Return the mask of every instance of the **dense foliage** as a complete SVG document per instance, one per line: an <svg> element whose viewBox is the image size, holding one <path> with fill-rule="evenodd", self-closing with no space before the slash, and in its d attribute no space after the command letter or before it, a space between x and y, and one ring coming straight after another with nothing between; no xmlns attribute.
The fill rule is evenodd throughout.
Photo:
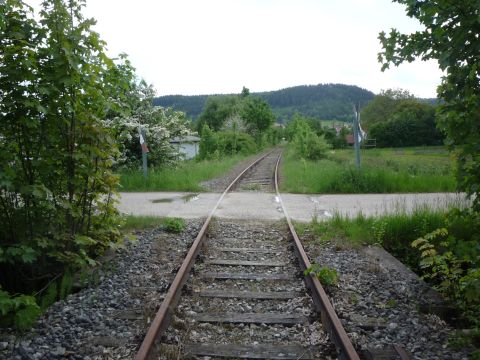
<svg viewBox="0 0 480 360"><path fill-rule="evenodd" d="M112 173L112 166L133 149L132 140L126 134L141 124L155 135L176 131L180 134L184 131L175 114L171 116L151 106L151 90L136 81L132 68L123 56L115 63L105 55L104 43L91 28L95 20L82 17L83 0L48 0L43 2L38 22L34 17L32 9L19 0L0 1L0 324L24 327L44 308L57 299L65 296L72 283L71 271L95 264L95 258L108 247L117 246L119 239L117 212L115 208L115 193L119 179ZM38 299L28 295L36 292L38 298L43 298L38 306Z"/></svg>
<svg viewBox="0 0 480 360"><path fill-rule="evenodd" d="M396 113L398 108L404 104L414 100L414 96L406 90L398 89L386 89L388 90L383 90L377 95L365 106L361 110L361 116L362 126L367 129L372 125L387 121L390 117Z"/></svg>
<svg viewBox="0 0 480 360"><path fill-rule="evenodd" d="M221 130L227 120L239 111L239 98L236 96L225 96L221 97L209 97L206 101L205 106L196 124L197 131L201 132L204 125L208 125L210 129L217 131Z"/></svg>
<svg viewBox="0 0 480 360"><path fill-rule="evenodd" d="M325 139L323 134L319 135L314 131L312 129L306 119L297 114L293 117L293 120L288 123L285 132L287 138L290 142L296 156L303 159L312 160L317 160L326 157L327 152L330 148L330 146Z"/></svg>
<svg viewBox="0 0 480 360"><path fill-rule="evenodd" d="M380 121L370 125L368 133L369 138L376 139L376 145L379 147L399 147L439 145L443 144L444 138L443 134L437 129L435 118L435 109L433 106L413 100L400 102L395 107L395 112L388 116L384 121Z"/></svg>
<svg viewBox="0 0 480 360"><path fill-rule="evenodd" d="M408 16L418 19L425 29L412 34L402 34L393 28L388 35L382 32L379 37L384 49L379 55L379 61L383 63L383 69L388 68L390 64L398 65L405 61L411 62L418 57L424 60L435 59L445 74L437 91L439 98L443 101L438 108L439 123L446 133L448 145L457 158L457 174L459 189L468 193L474 203L471 210L449 215L450 222L461 219L465 228L478 229L480 205L480 129L479 125L480 111L480 6L479 0L452 1L448 0L426 1L395 0L406 6ZM478 330L480 315L480 261L478 232L472 236L460 233L453 233L448 229L435 231L423 237L423 243L417 242L413 244L422 250L423 264L431 279L440 279L439 288L462 308ZM459 251L463 248L470 249L469 254ZM442 287L443 282L450 282L452 286ZM437 241L432 248L428 248L432 241Z"/></svg>
<svg viewBox="0 0 480 360"><path fill-rule="evenodd" d="M315 142L317 141L313 137L305 135L308 133L313 132L316 136L323 143L325 139L329 146L335 149L346 147L347 144L346 139L346 135L351 133L351 128L343 125L339 132L334 128L327 126L322 126L322 122L317 119L304 117L297 113L295 113L291 120L287 122L285 129L285 136L288 141L294 142L296 136L308 137Z"/></svg>
<svg viewBox="0 0 480 360"><path fill-rule="evenodd" d="M133 69L128 63L122 67L124 78L129 79L128 86L128 106L115 111L110 111L109 116L103 123L112 131L118 143L120 153L115 159L115 168L124 167L136 168L140 166L142 153L139 143L139 128L143 129L145 133L149 151L148 156L148 166L153 167L159 167L172 165L176 163L180 156L177 150L170 142L175 137L182 137L189 134L188 123L184 113L167 109L157 106L153 106L152 101L155 93L154 89L143 81L137 82Z"/></svg>
<svg viewBox="0 0 480 360"><path fill-rule="evenodd" d="M444 101L439 105L439 121L442 127L446 132L449 146L457 154L459 183L462 190L467 191L470 195L477 194L474 199L476 209L480 208L480 199L478 195L480 180L480 129L477 124L480 114L480 37L479 4L477 0L467 0L459 2L454 2L447 0L437 1L413 2L405 0L395 0L406 5L408 16L416 18L425 26L425 30L409 35L400 33L393 28L388 36L384 33L380 33L380 39L383 45L384 51L379 54L379 59L383 64L383 69L388 68L389 64L398 65L405 61L413 61L417 56L424 60L433 59L437 60L440 68L447 73L438 89L438 97Z"/></svg>
<svg viewBox="0 0 480 360"><path fill-rule="evenodd" d="M164 96L156 97L153 100L153 105L156 106L167 107L171 107L179 111L185 112L187 116L193 119L198 119L203 110L206 105L207 100L210 98L214 98L217 96L203 95L193 95L189 96L181 95L168 95Z"/></svg>
<svg viewBox="0 0 480 360"><path fill-rule="evenodd" d="M304 116L316 118L349 121L352 121L352 103L360 101L362 105L366 104L373 98L374 94L367 90L354 86L339 84L320 84L309 86L298 86L270 92L252 93L252 95L260 97L270 105L275 116L278 122L285 122L293 116L297 112ZM154 99L154 104L166 107L172 107L175 109L186 112L189 117L196 119L200 116L209 99L213 98L218 99L226 96L224 95L217 95L209 96L205 95L191 96L172 95L174 96L163 96Z"/></svg>
<svg viewBox="0 0 480 360"><path fill-rule="evenodd" d="M281 129L273 128L274 118L270 106L263 100L258 97L251 96L248 89L244 87L239 95L220 97L212 97L208 99L204 110L200 116L196 126L201 136L199 159L219 159L220 156L242 154L250 154L267 145L276 145L282 137Z"/></svg>
<svg viewBox="0 0 480 360"><path fill-rule="evenodd" d="M367 130L368 138L372 139L376 139L376 146L383 147L396 147L438 145L443 144L444 135L437 129L435 111L435 106L416 99L408 91L400 89L388 89L375 96L371 102L363 108L361 112L362 118L362 127Z"/></svg>

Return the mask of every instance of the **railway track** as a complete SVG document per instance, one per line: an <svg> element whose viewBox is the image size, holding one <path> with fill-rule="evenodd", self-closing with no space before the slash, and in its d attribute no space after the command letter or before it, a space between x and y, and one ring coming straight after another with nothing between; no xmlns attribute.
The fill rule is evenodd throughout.
<svg viewBox="0 0 480 360"><path fill-rule="evenodd" d="M354 360L359 358L317 278L311 275L304 276L302 271L311 265L282 203L287 225L256 226L252 224L247 230L235 231L236 223L212 221L214 213L226 193L232 189L269 191L276 189L278 198L281 203L277 180L281 151L276 149L255 161L234 180L222 195L197 236L177 274L136 356L137 360L152 358L168 359L197 358L309 359L341 358Z"/></svg>
<svg viewBox="0 0 480 360"><path fill-rule="evenodd" d="M257 164L251 167L239 180L232 188L236 191L254 191L271 192L275 191L275 171L278 159L281 153L281 149L278 148L270 152Z"/></svg>

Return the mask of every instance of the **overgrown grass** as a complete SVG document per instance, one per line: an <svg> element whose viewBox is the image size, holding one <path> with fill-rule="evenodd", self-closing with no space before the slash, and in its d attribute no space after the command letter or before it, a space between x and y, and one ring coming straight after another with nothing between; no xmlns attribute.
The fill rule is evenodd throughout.
<svg viewBox="0 0 480 360"><path fill-rule="evenodd" d="M353 219L336 213L330 221L319 221L315 219L308 225L300 225L300 233L305 233L307 227L316 242L333 241L339 244L347 243L354 246L365 244L379 244L414 269L417 269L420 260L418 252L410 246L411 242L431 231L446 225L446 211L434 210L421 206L410 213L399 209L394 213L377 217L367 217L360 213Z"/></svg>
<svg viewBox="0 0 480 360"><path fill-rule="evenodd" d="M386 149L376 149L362 150L362 167L358 171L354 165L354 153L352 149L339 150L331 151L327 159L316 161L299 160L290 148L283 160L282 168L283 180L281 184L281 190L285 192L302 193L387 193L398 192L402 193L417 192L444 192L455 191L456 183L452 169L452 161L447 151L439 147L430 147L426 148Z"/></svg>
<svg viewBox="0 0 480 360"><path fill-rule="evenodd" d="M200 182L220 176L226 173L240 161L247 157L238 155L233 157L228 157L218 160L208 160L200 161L190 160L182 162L175 168L170 168L158 170L154 169L150 169L147 178L144 178L142 170L127 170L120 172L120 191L193 191L197 192L205 190L199 184Z"/></svg>
<svg viewBox="0 0 480 360"><path fill-rule="evenodd" d="M122 223L120 230L123 232L128 232L133 230L137 230L146 229L162 225L163 219L159 217L153 216L140 216L128 215L124 217L123 225Z"/></svg>

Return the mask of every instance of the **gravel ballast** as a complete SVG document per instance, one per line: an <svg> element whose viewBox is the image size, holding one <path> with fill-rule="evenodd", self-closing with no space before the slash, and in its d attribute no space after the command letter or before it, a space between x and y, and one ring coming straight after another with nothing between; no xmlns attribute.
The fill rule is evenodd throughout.
<svg viewBox="0 0 480 360"><path fill-rule="evenodd" d="M197 220L188 222L188 228L180 235L167 234L160 229L138 232L138 242L129 244L118 252L112 261L104 266L91 286L56 303L40 318L32 330L19 335L8 329L0 331L0 359L132 359L145 335L149 325L201 224ZM392 269L387 270L375 259L356 249L340 247L333 244L315 244L306 240L309 257L321 265L336 269L339 274L339 285L326 287L332 303L357 350L381 348L393 344L401 345L416 359L467 359L467 352L454 350L446 345L453 330L437 316L418 313L418 303L425 289L421 282ZM309 296L301 295L294 299L282 301L270 300L208 299L195 297L183 300L174 319L174 326L167 331L166 340L175 355L178 343L182 341L184 332L188 327L188 340L194 342L227 342L232 340L231 327L208 323L192 325L185 321L185 316L227 308L240 313L264 312L270 310L279 313L293 312L315 318ZM306 326L269 326L250 324L240 325L235 328L235 339L242 344L252 340L261 343L276 342L319 346L328 353L333 352L328 337L319 321L313 321ZM208 239L214 247L234 246L241 247L280 248L284 245L279 242L283 235L271 225L248 222L232 222L215 228L215 238ZM235 283L231 281L213 282L192 280L187 284L186 291L232 289L255 291L303 291L303 284L292 280L276 281L261 288L254 282L245 281ZM203 260L208 260L217 253L207 246L201 255ZM291 256L285 253L276 255L280 261L292 262ZM252 259L262 260L262 253L252 253ZM288 265L288 272L299 274L293 265ZM264 271L272 274L279 273L277 267ZM199 273L203 271L202 265L198 264L195 271ZM253 270L239 267L237 271L249 272ZM266 236L271 240L262 241Z"/></svg>
<svg viewBox="0 0 480 360"><path fill-rule="evenodd" d="M188 222L187 228L181 235L169 234L160 229L137 232L138 242L129 243L125 248L117 251L116 256L95 274L95 280L91 286L69 296L63 301L59 301L49 308L30 331L20 335L10 330L0 330L0 359L79 359L89 360L100 359L132 359L144 337L149 325L189 247L199 230L200 220Z"/></svg>
<svg viewBox="0 0 480 360"><path fill-rule="evenodd" d="M322 266L337 270L340 279L337 286L327 286L326 290L336 311L350 338L358 350L375 349L382 348L394 344L402 346L409 352L413 359L468 359L466 351L455 351L447 345L449 339L453 334L453 329L436 315L430 314L423 314L419 312L419 305L426 293L427 285L418 279L391 268L383 266L380 259L369 256L361 249L350 248L329 243L313 245L310 240L306 248L310 258Z"/></svg>

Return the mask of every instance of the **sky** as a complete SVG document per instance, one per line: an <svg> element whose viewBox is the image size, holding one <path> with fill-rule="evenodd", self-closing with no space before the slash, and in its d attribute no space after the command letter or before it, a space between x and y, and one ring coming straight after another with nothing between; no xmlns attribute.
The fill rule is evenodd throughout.
<svg viewBox="0 0 480 360"><path fill-rule="evenodd" d="M381 89L396 88L406 89L418 97L434 97L442 75L435 61L424 62L420 60L381 72L381 68L376 56L381 49L378 33L393 28L409 33L423 29L417 20L408 18L402 5L386 0L97 0L88 0L83 14L98 20L94 28L107 43L108 56L115 57L120 53L127 53L138 75L156 88L158 95L186 95L239 93L245 85L251 92L270 91L298 85L313 85L321 83L340 83L359 86L379 94ZM37 10L41 0L27 0Z"/></svg>

